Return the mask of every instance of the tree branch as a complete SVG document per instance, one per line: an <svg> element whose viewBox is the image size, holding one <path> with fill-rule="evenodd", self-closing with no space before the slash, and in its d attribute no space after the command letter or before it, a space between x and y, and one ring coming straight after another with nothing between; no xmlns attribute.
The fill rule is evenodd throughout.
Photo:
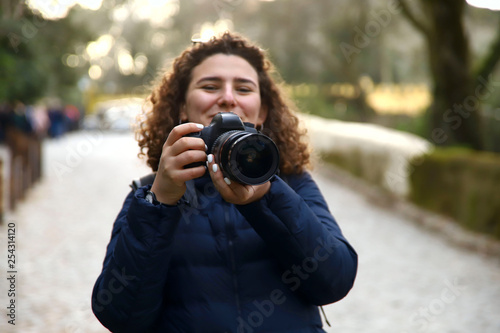
<svg viewBox="0 0 500 333"><path fill-rule="evenodd" d="M421 31L424 35L429 36L430 34L429 28L422 22L419 20L411 9L406 0L398 0L401 6L402 12L405 17L410 21L417 30Z"/></svg>
<svg viewBox="0 0 500 333"><path fill-rule="evenodd" d="M476 69L473 74L475 78L487 78L494 70L497 65L500 61L500 14L499 16L498 27L496 36L492 42L489 49L488 53L481 59Z"/></svg>

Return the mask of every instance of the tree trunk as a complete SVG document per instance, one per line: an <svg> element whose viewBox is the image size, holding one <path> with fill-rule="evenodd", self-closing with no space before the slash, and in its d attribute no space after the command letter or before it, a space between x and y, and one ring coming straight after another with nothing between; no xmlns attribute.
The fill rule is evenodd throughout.
<svg viewBox="0 0 500 333"><path fill-rule="evenodd" d="M476 80L472 77L469 44L463 27L463 16L466 4L465 0L421 0L428 15L430 25L427 39L431 70L434 83L433 92L434 101L430 110L431 138L434 143L440 145L464 145L479 150L483 149L480 109L480 101L476 95L477 90L475 86Z"/></svg>

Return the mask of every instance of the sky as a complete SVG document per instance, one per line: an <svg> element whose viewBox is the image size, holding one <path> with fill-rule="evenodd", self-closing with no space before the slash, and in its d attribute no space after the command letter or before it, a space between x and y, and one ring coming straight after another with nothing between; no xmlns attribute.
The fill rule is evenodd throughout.
<svg viewBox="0 0 500 333"><path fill-rule="evenodd" d="M42 16L48 19L59 19L65 17L70 9L75 5L79 5L83 8L94 10L97 10L101 7L103 0L26 0L26 2L31 9L41 12ZM488 8L494 10L500 10L500 0L466 0L470 5L483 8ZM157 7L164 5L170 1L168 0L147 0L146 2L148 6Z"/></svg>
<svg viewBox="0 0 500 333"><path fill-rule="evenodd" d="M500 10L500 1L498 0L467 0L468 3L473 6L482 8L486 8L494 10Z"/></svg>
<svg viewBox="0 0 500 333"><path fill-rule="evenodd" d="M47 19L57 19L64 18L68 13L71 8L76 5L80 5L81 7L86 9L97 10L101 7L103 0L26 0L27 5L33 10L40 12L43 17Z"/></svg>

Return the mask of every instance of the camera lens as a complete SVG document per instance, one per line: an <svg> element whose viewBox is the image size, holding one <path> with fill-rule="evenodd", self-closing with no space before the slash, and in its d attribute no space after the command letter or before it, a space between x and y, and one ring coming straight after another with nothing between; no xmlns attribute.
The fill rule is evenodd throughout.
<svg viewBox="0 0 500 333"><path fill-rule="evenodd" d="M259 133L250 133L243 131L230 131L221 135L214 144L213 151L223 171L232 179L244 184L255 185L265 183L275 175L279 166L279 152L274 142L268 137Z"/></svg>

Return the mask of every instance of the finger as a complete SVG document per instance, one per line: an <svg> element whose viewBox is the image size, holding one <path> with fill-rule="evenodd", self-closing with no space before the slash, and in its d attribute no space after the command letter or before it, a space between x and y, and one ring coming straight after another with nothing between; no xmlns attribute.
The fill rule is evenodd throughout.
<svg viewBox="0 0 500 333"><path fill-rule="evenodd" d="M207 156L204 150L187 150L175 157L175 163L174 168L182 168L187 165L193 163L199 162L203 163L207 160Z"/></svg>
<svg viewBox="0 0 500 333"><path fill-rule="evenodd" d="M222 173L219 168L219 164L215 163L214 156L215 155L211 154L207 156L207 165L209 172L210 175L214 184L219 191L224 189L224 187L228 186L226 182L224 181Z"/></svg>
<svg viewBox="0 0 500 333"><path fill-rule="evenodd" d="M201 177L205 174L206 170L206 166L196 166L198 167L194 167L185 169L180 169L173 171L175 179L183 183L187 181Z"/></svg>
<svg viewBox="0 0 500 333"><path fill-rule="evenodd" d="M223 175L222 171L220 169L218 164L216 164L214 160L209 155L208 160L207 166L214 185L224 199L229 202L235 203L246 200L249 194L249 189L245 185L232 181Z"/></svg>
<svg viewBox="0 0 500 333"><path fill-rule="evenodd" d="M206 145L203 139L199 138L191 137L182 137L174 143L170 148L170 155L175 156L179 155L184 152L190 150L202 151L204 153L207 149ZM205 157L206 160L206 154Z"/></svg>
<svg viewBox="0 0 500 333"><path fill-rule="evenodd" d="M178 140L184 136L190 133L194 133L199 132L204 128L202 124L192 123L186 123L177 126L173 128L171 132L169 134L165 143L165 144L170 146L172 145Z"/></svg>
<svg viewBox="0 0 500 333"><path fill-rule="evenodd" d="M220 170L219 165L215 162L213 154L211 154L207 156L207 165L208 169L213 181L216 186L220 184L221 185L224 183L222 173Z"/></svg>

